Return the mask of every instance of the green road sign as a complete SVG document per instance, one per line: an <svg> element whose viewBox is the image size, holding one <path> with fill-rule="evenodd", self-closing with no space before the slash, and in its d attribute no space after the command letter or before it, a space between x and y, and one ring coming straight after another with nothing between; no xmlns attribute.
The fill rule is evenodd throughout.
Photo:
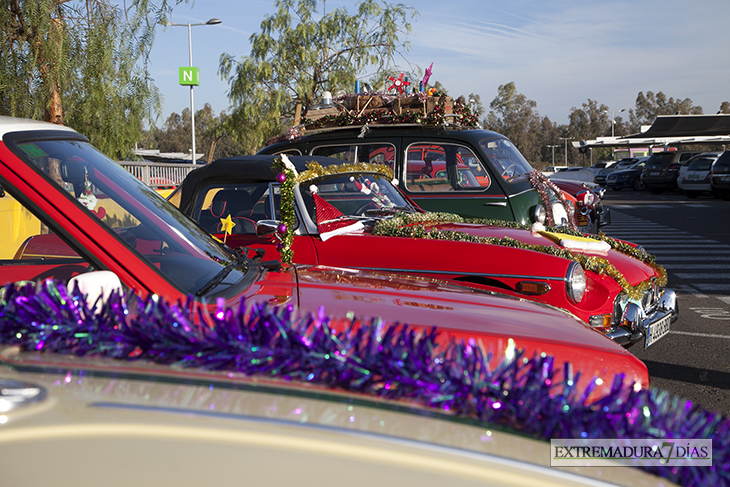
<svg viewBox="0 0 730 487"><path fill-rule="evenodd" d="M199 68L195 67L179 67L179 85L189 85L198 86L200 77L199 74Z"/></svg>

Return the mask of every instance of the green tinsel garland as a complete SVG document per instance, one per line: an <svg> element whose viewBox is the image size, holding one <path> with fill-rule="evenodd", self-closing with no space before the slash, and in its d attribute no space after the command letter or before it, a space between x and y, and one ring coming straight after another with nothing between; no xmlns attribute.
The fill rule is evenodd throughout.
<svg viewBox="0 0 730 487"><path fill-rule="evenodd" d="M281 183L280 192L281 199L280 206L280 211L281 223L286 226L286 231L281 234L281 246L278 250L280 251L282 263L291 264L293 260L293 253L292 248L294 228L295 221L294 196L293 188L296 183L295 181L296 177L294 171L286 167L281 157L277 157L273 165L274 168L282 173L286 176L285 180Z"/></svg>
<svg viewBox="0 0 730 487"><path fill-rule="evenodd" d="M530 227L511 222L487 219L464 219L458 215L447 213L420 213L418 214L401 214L389 219L378 222L373 229L373 235L470 242L504 246L535 251L575 261L579 263L585 270L601 275L606 275L613 279L631 299L641 299L650 286L650 281L645 281L635 286L631 286L620 271L605 258L589 256L551 245L547 246L526 244L510 237L478 237L465 232L453 231L427 230L424 225L443 223L473 223L529 230ZM660 275L656 283L662 287L666 285L666 272L663 267L655 265L653 257L630 246L604 236L592 236L565 230L561 228L545 227L548 231L583 237L587 237L605 241L616 250L636 258L656 269Z"/></svg>

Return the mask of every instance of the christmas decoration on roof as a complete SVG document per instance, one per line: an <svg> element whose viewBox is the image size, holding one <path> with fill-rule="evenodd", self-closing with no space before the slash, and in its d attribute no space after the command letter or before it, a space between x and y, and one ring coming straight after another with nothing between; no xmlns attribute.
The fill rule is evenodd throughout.
<svg viewBox="0 0 730 487"><path fill-rule="evenodd" d="M400 75L396 78L389 75L389 79L392 81L392 85L387 90L395 90L399 93L404 93L404 88L408 89L406 88L411 84L409 80L403 80L404 73L400 73Z"/></svg>

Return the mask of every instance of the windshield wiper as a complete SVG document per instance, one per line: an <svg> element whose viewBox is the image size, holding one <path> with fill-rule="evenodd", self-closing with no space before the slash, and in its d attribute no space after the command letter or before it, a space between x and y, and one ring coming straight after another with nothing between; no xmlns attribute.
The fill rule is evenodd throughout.
<svg viewBox="0 0 730 487"><path fill-rule="evenodd" d="M377 214L384 214L389 217L393 215L401 212L410 213L416 213L416 208L410 205L408 206L402 206L386 207L374 209L365 210L364 214L370 216L380 216Z"/></svg>
<svg viewBox="0 0 730 487"><path fill-rule="evenodd" d="M280 270L282 264L278 261L261 261L266 250L260 249L256 249L256 256L252 259L247 257L248 251L247 247L242 248L240 247L234 250L236 257L236 262L227 265L201 288L195 292L195 296L199 297L204 295L221 283L234 269L242 269L246 270L250 267L262 267L271 270Z"/></svg>

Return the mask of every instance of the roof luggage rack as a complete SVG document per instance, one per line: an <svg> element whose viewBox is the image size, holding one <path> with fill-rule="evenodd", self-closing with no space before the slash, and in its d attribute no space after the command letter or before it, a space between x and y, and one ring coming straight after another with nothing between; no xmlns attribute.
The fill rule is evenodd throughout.
<svg viewBox="0 0 730 487"><path fill-rule="evenodd" d="M360 138L372 127L396 126L401 127L417 127L426 126L448 128L481 128L477 117L462 101L437 92L432 94L419 92L406 95L396 95L380 93L357 93L343 95L333 98L331 103L324 105L318 105L308 108L300 120L295 120L295 125L285 133L268 141L267 145L286 140L297 139L306 133L311 134L339 130L361 128Z"/></svg>

